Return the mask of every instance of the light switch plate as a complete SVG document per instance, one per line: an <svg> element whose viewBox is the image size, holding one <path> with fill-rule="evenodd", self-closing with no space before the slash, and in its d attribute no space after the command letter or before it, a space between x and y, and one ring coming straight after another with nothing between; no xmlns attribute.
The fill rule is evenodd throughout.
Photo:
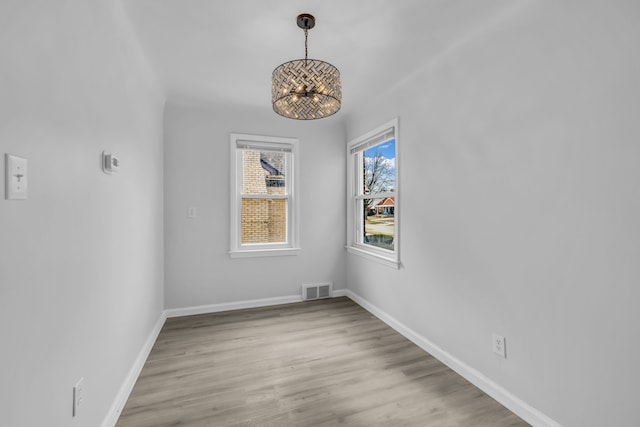
<svg viewBox="0 0 640 427"><path fill-rule="evenodd" d="M8 200L22 200L27 199L28 180L27 173L27 159L22 157L8 154L5 154L5 198Z"/></svg>

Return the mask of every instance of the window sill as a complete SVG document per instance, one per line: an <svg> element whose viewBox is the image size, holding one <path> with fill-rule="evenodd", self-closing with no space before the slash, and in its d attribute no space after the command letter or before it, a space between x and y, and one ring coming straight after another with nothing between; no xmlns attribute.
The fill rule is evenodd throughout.
<svg viewBox="0 0 640 427"><path fill-rule="evenodd" d="M352 246L345 246L346 250L350 253L374 261L378 263L394 269L400 269L401 264L399 260L385 256Z"/></svg>
<svg viewBox="0 0 640 427"><path fill-rule="evenodd" d="M230 258L247 258L260 257L283 256L293 256L297 255L301 252L301 248L283 248L279 249L268 249L246 250L241 250L229 251Z"/></svg>

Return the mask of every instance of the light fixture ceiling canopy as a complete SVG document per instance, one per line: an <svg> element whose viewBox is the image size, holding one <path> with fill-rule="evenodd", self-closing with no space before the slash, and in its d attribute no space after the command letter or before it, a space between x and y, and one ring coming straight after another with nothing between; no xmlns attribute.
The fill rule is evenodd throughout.
<svg viewBox="0 0 640 427"><path fill-rule="evenodd" d="M274 69L272 76L272 103L274 111L278 114L288 118L300 120L313 120L330 116L338 112L341 106L341 90L340 73L338 69L330 63L315 59L308 59L308 30L315 27L315 19L312 15L304 13L297 16L297 25L304 30L305 38L305 58L286 62Z"/></svg>

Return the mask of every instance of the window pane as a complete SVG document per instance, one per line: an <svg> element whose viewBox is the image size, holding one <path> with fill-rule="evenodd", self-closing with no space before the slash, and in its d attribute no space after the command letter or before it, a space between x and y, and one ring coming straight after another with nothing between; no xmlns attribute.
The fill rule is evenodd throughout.
<svg viewBox="0 0 640 427"><path fill-rule="evenodd" d="M241 209L241 244L287 243L287 200L283 199L247 199L243 198Z"/></svg>
<svg viewBox="0 0 640 427"><path fill-rule="evenodd" d="M364 150L363 159L364 157L363 166L364 186L362 194L370 194L394 191L396 182L395 153L395 139L389 140Z"/></svg>
<svg viewBox="0 0 640 427"><path fill-rule="evenodd" d="M388 198L364 199L359 203L362 203L360 212L363 214L364 228L364 232L362 236L362 243L394 251L395 229L395 199L390 197Z"/></svg>
<svg viewBox="0 0 640 427"><path fill-rule="evenodd" d="M243 169L242 190L242 194L286 194L286 159L289 153L252 149L242 149L242 165Z"/></svg>

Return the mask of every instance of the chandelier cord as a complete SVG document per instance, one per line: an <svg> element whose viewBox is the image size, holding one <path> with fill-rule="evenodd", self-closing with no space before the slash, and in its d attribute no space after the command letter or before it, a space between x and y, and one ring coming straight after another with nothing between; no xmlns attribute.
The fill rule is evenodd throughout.
<svg viewBox="0 0 640 427"><path fill-rule="evenodd" d="M307 65L308 49L308 29L305 28L304 30L305 38L305 66Z"/></svg>

